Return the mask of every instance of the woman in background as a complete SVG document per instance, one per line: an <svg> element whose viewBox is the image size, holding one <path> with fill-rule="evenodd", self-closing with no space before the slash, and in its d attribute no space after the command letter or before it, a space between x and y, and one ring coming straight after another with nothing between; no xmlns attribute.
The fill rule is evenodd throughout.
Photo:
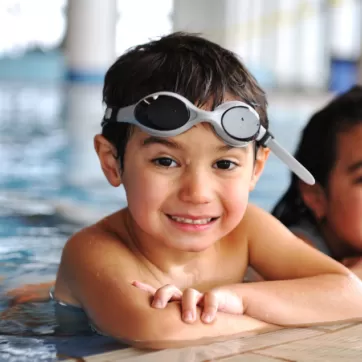
<svg viewBox="0 0 362 362"><path fill-rule="evenodd" d="M313 115L303 132L295 157L300 162L312 173L316 180L316 184L312 186L306 184L293 175L290 186L273 209L272 214L276 217L294 233L304 241L347 266L358 276L362 279L362 86L354 86L350 90L334 99L322 109Z"/></svg>

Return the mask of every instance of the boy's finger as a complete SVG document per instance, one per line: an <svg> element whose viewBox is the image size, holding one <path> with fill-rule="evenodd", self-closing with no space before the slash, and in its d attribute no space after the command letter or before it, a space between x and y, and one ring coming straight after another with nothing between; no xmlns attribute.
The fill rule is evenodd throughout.
<svg viewBox="0 0 362 362"><path fill-rule="evenodd" d="M196 290L191 288L187 288L183 293L182 298L182 320L187 323L193 323L196 319L196 309L197 305L202 297L202 294Z"/></svg>
<svg viewBox="0 0 362 362"><path fill-rule="evenodd" d="M147 284L141 282L135 281L131 283L133 284L132 285L149 293L153 295L154 295L157 289Z"/></svg>
<svg viewBox="0 0 362 362"><path fill-rule="evenodd" d="M182 296L182 293L176 286L168 284L160 288L155 292L153 301L152 306L156 308L164 308L170 300L180 300Z"/></svg>
<svg viewBox="0 0 362 362"><path fill-rule="evenodd" d="M215 319L216 313L218 309L218 300L216 294L212 292L206 292L203 297L203 311L201 316L201 320L205 323L210 323Z"/></svg>
<svg viewBox="0 0 362 362"><path fill-rule="evenodd" d="M215 290L213 292L217 298L218 302L218 311L221 311L226 313L235 314L243 314L244 312L244 307L242 299L237 295L236 294L229 291L225 291Z"/></svg>

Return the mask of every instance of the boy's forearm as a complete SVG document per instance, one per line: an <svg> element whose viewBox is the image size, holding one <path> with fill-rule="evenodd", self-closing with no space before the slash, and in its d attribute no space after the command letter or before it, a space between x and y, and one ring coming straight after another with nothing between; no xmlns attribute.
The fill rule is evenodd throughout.
<svg viewBox="0 0 362 362"><path fill-rule="evenodd" d="M279 281L271 281L243 284L238 284L221 287L233 291L241 297L246 308L245 313L254 318L270 323L285 326L306 326L316 324L362 319L362 294L361 283L356 277L334 274L327 274L308 278Z"/></svg>
<svg viewBox="0 0 362 362"><path fill-rule="evenodd" d="M170 348L179 348L192 345L197 345L213 343L234 338L238 338L279 329L282 327L263 322L245 315L234 315L218 312L215 321L210 324L204 324L200 319L201 311L199 307L197 310L197 317L195 322L191 324L187 324L181 320L180 303L172 302L164 309L159 311L155 316L154 325L158 332L152 333L152 326L148 324L148 335L146 340L132 341L127 342L136 347L141 348L161 349ZM153 336L157 335L157 339Z"/></svg>

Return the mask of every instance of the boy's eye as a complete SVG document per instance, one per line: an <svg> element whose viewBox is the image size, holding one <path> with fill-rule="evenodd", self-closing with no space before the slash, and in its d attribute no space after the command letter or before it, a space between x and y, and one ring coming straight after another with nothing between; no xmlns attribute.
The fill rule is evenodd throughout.
<svg viewBox="0 0 362 362"><path fill-rule="evenodd" d="M155 159L151 161L158 166L170 168L171 167L177 167L177 163L172 159L168 157L160 157Z"/></svg>
<svg viewBox="0 0 362 362"><path fill-rule="evenodd" d="M216 168L224 170L231 170L238 166L236 163L229 160L219 160L221 161L217 161L214 166Z"/></svg>

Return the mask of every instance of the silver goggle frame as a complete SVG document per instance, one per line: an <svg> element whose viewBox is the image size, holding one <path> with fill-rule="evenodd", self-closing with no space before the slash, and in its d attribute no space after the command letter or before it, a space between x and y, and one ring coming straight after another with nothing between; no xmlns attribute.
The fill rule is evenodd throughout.
<svg viewBox="0 0 362 362"><path fill-rule="evenodd" d="M160 137L174 137L187 131L197 124L203 122L210 123L219 137L227 144L234 147L244 147L252 141L256 141L261 145L268 148L282 161L302 180L306 183L312 185L315 183L314 178L308 170L301 164L285 149L275 140L274 136L261 125L258 113L249 105L240 101L229 101L221 104L212 111L208 111L198 108L194 104L184 97L178 94L171 92L161 91L145 97L135 104L122 108L107 108L103 119L102 126L109 122L129 123L139 127L143 131L151 136ZM137 119L136 115L138 107L145 107L163 96L170 97L182 101L188 112L188 119L184 121L182 126L169 130L160 129L158 126L154 128L147 126Z"/></svg>

